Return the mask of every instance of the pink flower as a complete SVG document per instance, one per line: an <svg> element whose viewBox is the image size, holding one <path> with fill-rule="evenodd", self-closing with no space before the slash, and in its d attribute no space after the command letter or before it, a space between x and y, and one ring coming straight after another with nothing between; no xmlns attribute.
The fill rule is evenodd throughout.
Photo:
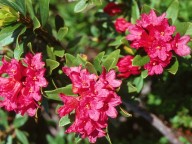
<svg viewBox="0 0 192 144"><path fill-rule="evenodd" d="M167 55L167 59L164 61L160 60L162 59L156 58L152 59L151 57L150 62L145 65L144 66L145 69L148 70L148 74L151 75L158 75L163 73L163 69L169 64L172 57L172 54L169 52Z"/></svg>
<svg viewBox="0 0 192 144"><path fill-rule="evenodd" d="M14 111L23 115L26 113L30 116L34 116L36 114L37 108L41 107L37 103L41 101L41 97L40 90L41 87L45 87L47 86L47 82L44 77L45 69L43 68L44 64L41 60L41 54L39 53L33 56L32 54L27 54L23 61L28 66L23 66L22 62L17 60L13 59L9 62L8 62L3 59L3 63L1 67L0 68L0 75L1 73L0 81L1 85L0 86L0 94L3 100L0 100L0 107L4 107L6 110L10 111ZM7 74L7 76L3 77L2 73L3 74Z"/></svg>
<svg viewBox="0 0 192 144"><path fill-rule="evenodd" d="M114 23L116 31L120 33L123 32L125 32L131 24L128 22L123 18L118 18L117 20L116 18L115 25Z"/></svg>
<svg viewBox="0 0 192 144"><path fill-rule="evenodd" d="M181 37L179 33L177 33L176 36L175 36L173 41L172 44L173 49L177 55L182 56L184 56L189 55L191 50L190 49L187 45L187 44L190 40L190 36L188 36L186 35Z"/></svg>
<svg viewBox="0 0 192 144"><path fill-rule="evenodd" d="M64 105L59 108L58 112L61 118L62 117L74 111L75 113L75 122L65 131L68 133L74 132L80 134L82 138L88 138L91 143L95 143L98 138L105 136L105 132L104 130L107 126L108 117L116 118L117 114L115 107L121 104L121 100L119 96L115 92L115 88L120 87L121 81L115 79L115 72L116 71L112 70L107 73L104 68L102 73L99 77L94 74L90 74L86 69L81 69L81 67L71 67L73 68L64 67L63 70L69 77L71 79L74 93L78 94L78 97L67 96L63 94L59 95L64 103Z"/></svg>
<svg viewBox="0 0 192 144"><path fill-rule="evenodd" d="M118 77L127 78L131 76L132 75L136 75L140 74L140 70L139 72L140 67L136 66L134 66L132 65L132 61L134 57L132 56L127 55L129 56L125 56L121 58L120 58L117 64L120 74L118 74Z"/></svg>
<svg viewBox="0 0 192 144"><path fill-rule="evenodd" d="M113 16L122 12L121 5L120 4L116 4L113 2L111 2L107 4L104 8L104 12L111 16Z"/></svg>

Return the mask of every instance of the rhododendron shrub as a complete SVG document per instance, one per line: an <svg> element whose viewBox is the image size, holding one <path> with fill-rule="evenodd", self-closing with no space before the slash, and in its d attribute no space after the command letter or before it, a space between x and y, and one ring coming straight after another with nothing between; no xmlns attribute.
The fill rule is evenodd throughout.
<svg viewBox="0 0 192 144"><path fill-rule="evenodd" d="M191 111L192 69L191 48L192 22L187 22L192 20L192 1L172 0L160 0L156 1L138 0L43 0L36 1L27 0L0 0L0 143L5 144L65 144L75 144L79 143L86 144L92 143L99 144L126 144L130 143L137 144L182 144L192 143L192 118Z"/></svg>
<svg viewBox="0 0 192 144"><path fill-rule="evenodd" d="M40 106L39 103L42 99L42 96L40 92L40 89L47 86L47 82L45 78L44 77L45 70L44 65L46 65L42 61L42 57L41 53L40 53L33 55L30 53L28 53L25 58L21 61L15 60L17 59L11 59L10 63L4 59L3 58L3 63L1 67L0 68L1 80L0 91L0 95L2 99L1 101L0 99L0 107L4 107L6 110L10 111L14 111L23 115L26 113L30 116L35 116L37 110ZM23 64L24 62L25 66Z"/></svg>
<svg viewBox="0 0 192 144"><path fill-rule="evenodd" d="M108 124L108 117L115 118L117 117L117 110L114 108L122 103L120 96L117 95L115 91L121 85L121 81L116 79L116 75L114 70L110 70L108 73L104 68L102 74L98 76L94 74L90 74L86 69L82 69L80 65L79 67L63 67L63 72L71 79L72 83L72 92L79 95L77 97L71 96L66 95L61 93L60 96L63 102L64 102L64 106L61 106L58 110L60 117L65 116L75 110L75 122L65 131L68 133L74 132L80 134L82 138L88 138L91 143L95 143L97 139L106 135L105 130Z"/></svg>

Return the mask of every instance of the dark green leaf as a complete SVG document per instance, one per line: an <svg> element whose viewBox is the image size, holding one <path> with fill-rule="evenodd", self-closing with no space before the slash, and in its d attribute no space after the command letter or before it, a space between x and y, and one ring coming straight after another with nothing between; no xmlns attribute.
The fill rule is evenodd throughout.
<svg viewBox="0 0 192 144"><path fill-rule="evenodd" d="M87 0L81 0L75 5L74 12L76 12L77 13L83 11L87 6L88 5Z"/></svg>
<svg viewBox="0 0 192 144"><path fill-rule="evenodd" d="M55 18L55 25L57 32L58 32L60 28L64 27L64 22L63 18L59 15L56 15Z"/></svg>
<svg viewBox="0 0 192 144"><path fill-rule="evenodd" d="M132 62L133 66L142 66L149 62L150 60L150 59L147 55L145 56L136 55L133 60Z"/></svg>
<svg viewBox="0 0 192 144"><path fill-rule="evenodd" d="M15 130L16 136L22 144L29 144L28 140L24 132L17 129Z"/></svg>
<svg viewBox="0 0 192 144"><path fill-rule="evenodd" d="M60 65L59 62L56 61L51 59L46 59L46 66L49 67L49 74L51 74L54 69L55 69Z"/></svg>
<svg viewBox="0 0 192 144"><path fill-rule="evenodd" d="M94 67L90 62L87 62L85 65L85 67L90 73L98 75L97 74L97 72Z"/></svg>
<svg viewBox="0 0 192 144"><path fill-rule="evenodd" d="M59 121L59 126L62 127L60 126L65 126L71 123L70 119L69 118L67 114L66 116L62 117Z"/></svg>
<svg viewBox="0 0 192 144"><path fill-rule="evenodd" d="M178 0L173 0L169 7L168 8L166 12L166 16L167 18L171 18L172 20L172 24L174 24L177 18L179 11L179 4Z"/></svg>
<svg viewBox="0 0 192 144"><path fill-rule="evenodd" d="M110 54L109 54L105 60L104 59L103 65L106 69L108 72L111 68L112 70L116 65L118 61L120 52L120 50L116 50L114 51Z"/></svg>
<svg viewBox="0 0 192 144"><path fill-rule="evenodd" d="M2 125L4 129L8 128L8 118L6 113L1 109L0 110L0 125ZM0 96L0 98L1 98L1 97Z"/></svg>
<svg viewBox="0 0 192 144"><path fill-rule="evenodd" d="M57 101L61 101L61 100L59 96L60 93L64 93L63 94L72 96L76 96L72 91L72 85L67 85L66 87L58 88L54 90L46 91L45 92L47 96L48 99L57 100Z"/></svg>
<svg viewBox="0 0 192 144"><path fill-rule="evenodd" d="M137 3L135 0L133 0L132 10L131 17L131 21L134 25L135 24L137 19L139 19L140 15L140 11Z"/></svg>
<svg viewBox="0 0 192 144"><path fill-rule="evenodd" d="M28 119L28 117L26 116L22 116L18 114L17 114L13 122L14 127L17 128L18 128L24 125Z"/></svg>
<svg viewBox="0 0 192 144"><path fill-rule="evenodd" d="M39 5L40 13L41 23L43 27L46 23L48 19L49 15L49 1L51 0L39 0Z"/></svg>
<svg viewBox="0 0 192 144"><path fill-rule="evenodd" d="M174 62L170 67L168 70L170 73L175 75L177 73L179 65L178 61L176 57L174 57Z"/></svg>

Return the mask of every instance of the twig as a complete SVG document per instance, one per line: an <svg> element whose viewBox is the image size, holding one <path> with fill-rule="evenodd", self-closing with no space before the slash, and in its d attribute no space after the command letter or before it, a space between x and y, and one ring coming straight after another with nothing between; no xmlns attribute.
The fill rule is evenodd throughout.
<svg viewBox="0 0 192 144"><path fill-rule="evenodd" d="M132 111L136 114L137 114L142 117L146 120L161 133L168 139L170 143L175 144L184 144L178 140L178 139L174 134L171 129L164 124L157 116L153 114L148 112L142 108L138 106L134 105L130 103L124 103L127 109Z"/></svg>

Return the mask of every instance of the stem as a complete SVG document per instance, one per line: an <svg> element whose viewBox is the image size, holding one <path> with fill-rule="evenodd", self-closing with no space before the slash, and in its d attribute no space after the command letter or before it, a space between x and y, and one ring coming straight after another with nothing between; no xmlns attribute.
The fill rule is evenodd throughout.
<svg viewBox="0 0 192 144"><path fill-rule="evenodd" d="M182 144L173 132L171 128L167 127L157 116L153 114L148 112L142 108L136 105L134 105L130 103L126 102L128 103L124 103L125 105L128 110L132 110L135 114L137 114L142 117L146 120L154 127L162 134L168 139L171 144Z"/></svg>

